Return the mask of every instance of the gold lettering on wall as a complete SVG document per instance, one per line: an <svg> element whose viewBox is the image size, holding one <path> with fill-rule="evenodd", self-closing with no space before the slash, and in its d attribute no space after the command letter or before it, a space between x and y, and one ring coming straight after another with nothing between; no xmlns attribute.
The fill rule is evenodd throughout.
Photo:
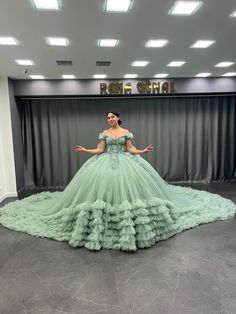
<svg viewBox="0 0 236 314"><path fill-rule="evenodd" d="M123 83L110 83L108 86L108 93L111 94L122 94L123 92Z"/></svg>
<svg viewBox="0 0 236 314"><path fill-rule="evenodd" d="M141 81L137 83L137 88L138 92L143 94L150 93L151 93L152 90L152 86L151 81Z"/></svg>
<svg viewBox="0 0 236 314"><path fill-rule="evenodd" d="M163 92L161 93L169 93L169 83L168 82L164 82L162 85L161 91Z"/></svg>
<svg viewBox="0 0 236 314"><path fill-rule="evenodd" d="M100 83L100 94L102 95L106 94L105 95L107 94L107 84L105 83Z"/></svg>
<svg viewBox="0 0 236 314"><path fill-rule="evenodd" d="M174 83L166 81L162 82L153 82L149 80L145 80L147 81L141 81L137 82L136 87L139 94L165 94L174 93L175 91ZM132 92L132 85L130 82L125 84L122 82L113 82L108 84L106 83L100 83L100 94L103 95L108 95L131 94Z"/></svg>
<svg viewBox="0 0 236 314"><path fill-rule="evenodd" d="M153 93L160 93L160 82L154 82L153 81L152 86Z"/></svg>
<svg viewBox="0 0 236 314"><path fill-rule="evenodd" d="M124 93L127 94L131 94L132 90L132 88L131 83L126 83L124 87Z"/></svg>

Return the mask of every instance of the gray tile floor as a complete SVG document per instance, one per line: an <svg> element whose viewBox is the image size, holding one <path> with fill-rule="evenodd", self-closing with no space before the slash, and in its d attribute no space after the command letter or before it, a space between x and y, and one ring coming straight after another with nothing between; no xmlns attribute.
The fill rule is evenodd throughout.
<svg viewBox="0 0 236 314"><path fill-rule="evenodd" d="M89 314L150 314L154 313L167 314L236 314L236 217L229 220L202 225L186 231L167 240L158 243L151 248L140 250L134 253L128 253L117 251L103 250L99 252L92 252L82 248L72 248L67 243L46 239L38 238L22 233L12 231L0 226L0 314ZM224 183L220 184L196 184L187 186L220 194L236 202L236 184Z"/></svg>

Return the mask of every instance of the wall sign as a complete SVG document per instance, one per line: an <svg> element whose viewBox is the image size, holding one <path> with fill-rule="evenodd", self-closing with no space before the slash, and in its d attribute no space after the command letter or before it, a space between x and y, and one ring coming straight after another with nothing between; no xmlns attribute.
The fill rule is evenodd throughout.
<svg viewBox="0 0 236 314"><path fill-rule="evenodd" d="M145 81L139 81L133 86L131 82L126 83L120 82L113 82L106 84L108 83L102 82L100 84L100 94L103 95L129 94L161 94L165 94L174 93L175 91L174 83L172 82L165 81L161 82L153 82L149 80Z"/></svg>

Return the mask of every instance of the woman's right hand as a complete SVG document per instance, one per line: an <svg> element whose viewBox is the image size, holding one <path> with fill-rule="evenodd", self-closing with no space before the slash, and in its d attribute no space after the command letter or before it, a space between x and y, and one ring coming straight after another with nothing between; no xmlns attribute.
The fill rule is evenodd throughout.
<svg viewBox="0 0 236 314"><path fill-rule="evenodd" d="M75 148L75 151L78 152L87 152L87 149L82 146L77 145Z"/></svg>

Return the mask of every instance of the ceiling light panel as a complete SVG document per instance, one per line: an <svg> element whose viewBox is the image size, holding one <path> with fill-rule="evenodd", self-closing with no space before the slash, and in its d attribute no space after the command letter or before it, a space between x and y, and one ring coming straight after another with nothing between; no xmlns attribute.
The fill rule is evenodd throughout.
<svg viewBox="0 0 236 314"><path fill-rule="evenodd" d="M167 66L172 67L179 67L186 63L185 61L173 61L168 64L167 65Z"/></svg>
<svg viewBox="0 0 236 314"><path fill-rule="evenodd" d="M174 15L192 15L199 9L202 4L202 1L176 1L174 7L170 10L169 14Z"/></svg>
<svg viewBox="0 0 236 314"><path fill-rule="evenodd" d="M98 46L103 47L113 47L117 46L119 41L115 39L102 39L98 40Z"/></svg>
<svg viewBox="0 0 236 314"><path fill-rule="evenodd" d="M18 40L12 37L0 37L0 45L19 45L19 44Z"/></svg>
<svg viewBox="0 0 236 314"><path fill-rule="evenodd" d="M167 46L168 40L161 40L163 39L156 40L150 39L152 40L148 40L145 45L145 47L164 47L166 44Z"/></svg>
<svg viewBox="0 0 236 314"><path fill-rule="evenodd" d="M27 66L31 65L34 65L34 62L31 60L15 60L17 64L22 65L29 65Z"/></svg>
<svg viewBox="0 0 236 314"><path fill-rule="evenodd" d="M35 79L43 79L46 78L42 75L29 75L30 78Z"/></svg>
<svg viewBox="0 0 236 314"><path fill-rule="evenodd" d="M43 10L60 10L60 1L56 0L32 0L33 2L33 4L36 9Z"/></svg>
<svg viewBox="0 0 236 314"><path fill-rule="evenodd" d="M135 78L139 76L136 74L126 74L125 73L124 78Z"/></svg>
<svg viewBox="0 0 236 314"><path fill-rule="evenodd" d="M150 63L147 61L135 61L130 65L132 66L143 67L148 65Z"/></svg>
<svg viewBox="0 0 236 314"><path fill-rule="evenodd" d="M195 76L198 77L207 77L211 75L211 73L203 72L204 73L199 73Z"/></svg>
<svg viewBox="0 0 236 314"><path fill-rule="evenodd" d="M231 77L236 76L236 72L228 72L224 74L221 76Z"/></svg>
<svg viewBox="0 0 236 314"><path fill-rule="evenodd" d="M168 76L168 74L166 73L157 73L157 74L153 76L156 78L164 78Z"/></svg>
<svg viewBox="0 0 236 314"><path fill-rule="evenodd" d="M234 62L233 62L223 61L225 62L221 62L215 65L215 67L228 67L234 64Z"/></svg>
<svg viewBox="0 0 236 314"><path fill-rule="evenodd" d="M108 76L104 74L96 74L92 76L94 77L92 78L101 79L105 78Z"/></svg>
<svg viewBox="0 0 236 314"><path fill-rule="evenodd" d="M236 17L236 11L235 11L231 14L229 15L232 17Z"/></svg>
<svg viewBox="0 0 236 314"><path fill-rule="evenodd" d="M54 37L49 37L46 39L48 44L52 46L68 46L69 44L69 43L68 39L64 38Z"/></svg>
<svg viewBox="0 0 236 314"><path fill-rule="evenodd" d="M130 10L132 2L132 0L106 0L105 3L105 10L106 12L121 13L128 12Z"/></svg>
<svg viewBox="0 0 236 314"><path fill-rule="evenodd" d="M189 46L192 48L207 48L216 42L212 40L200 40L196 41L193 45Z"/></svg>
<svg viewBox="0 0 236 314"><path fill-rule="evenodd" d="M63 77L61 78L66 79L75 79L75 75L67 74L61 76Z"/></svg>

